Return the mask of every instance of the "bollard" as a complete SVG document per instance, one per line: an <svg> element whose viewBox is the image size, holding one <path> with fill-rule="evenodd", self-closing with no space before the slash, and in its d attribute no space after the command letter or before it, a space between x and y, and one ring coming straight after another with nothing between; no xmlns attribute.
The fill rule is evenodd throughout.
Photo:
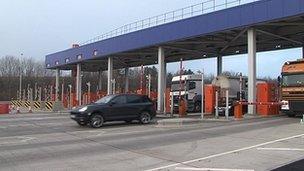
<svg viewBox="0 0 304 171"><path fill-rule="evenodd" d="M170 114L171 114L170 117L173 117L174 115L174 106L173 99L174 101L173 91L171 94L171 99L170 103L171 101L171 106L170 111L171 109Z"/></svg>
<svg viewBox="0 0 304 171"><path fill-rule="evenodd" d="M184 99L180 99L179 110L179 115L181 118L186 116L186 101Z"/></svg>
<svg viewBox="0 0 304 171"><path fill-rule="evenodd" d="M238 119L236 120L241 119L243 118L243 105L242 104L238 104L234 106L234 115L235 119Z"/></svg>
<svg viewBox="0 0 304 171"><path fill-rule="evenodd" d="M301 124L304 124L304 113L303 116L301 120Z"/></svg>
<svg viewBox="0 0 304 171"><path fill-rule="evenodd" d="M20 107L17 107L17 109L16 113L19 114L20 114Z"/></svg>
<svg viewBox="0 0 304 171"><path fill-rule="evenodd" d="M218 120L219 116L218 103L219 95L218 91L216 91L215 104L215 116Z"/></svg>
<svg viewBox="0 0 304 171"><path fill-rule="evenodd" d="M225 112L225 116L228 121L229 117L229 90L226 90L226 105Z"/></svg>
<svg viewBox="0 0 304 171"><path fill-rule="evenodd" d="M30 105L29 108L27 109L29 109L28 113L33 113L32 108Z"/></svg>

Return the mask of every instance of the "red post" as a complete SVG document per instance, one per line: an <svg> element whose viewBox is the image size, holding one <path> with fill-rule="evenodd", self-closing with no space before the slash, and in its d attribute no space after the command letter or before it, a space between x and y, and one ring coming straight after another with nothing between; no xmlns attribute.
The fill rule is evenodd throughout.
<svg viewBox="0 0 304 171"><path fill-rule="evenodd" d="M143 65L141 65L141 71L140 84L140 88L142 95L143 93L143 77L144 73L143 69Z"/></svg>

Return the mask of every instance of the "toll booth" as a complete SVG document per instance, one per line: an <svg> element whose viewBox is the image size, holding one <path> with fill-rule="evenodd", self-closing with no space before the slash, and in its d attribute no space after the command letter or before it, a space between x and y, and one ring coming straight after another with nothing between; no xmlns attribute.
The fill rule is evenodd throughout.
<svg viewBox="0 0 304 171"><path fill-rule="evenodd" d="M205 93L204 91L205 97L205 114L208 115L213 115L215 112L216 96L216 92L218 88L214 85L210 84L211 85L205 85L205 91L204 89Z"/></svg>
<svg viewBox="0 0 304 171"><path fill-rule="evenodd" d="M258 84L257 85L257 103L262 103L264 102L269 103L274 102L274 103L278 102L278 86L274 83L260 83ZM257 113L263 116L279 114L279 105L257 105Z"/></svg>

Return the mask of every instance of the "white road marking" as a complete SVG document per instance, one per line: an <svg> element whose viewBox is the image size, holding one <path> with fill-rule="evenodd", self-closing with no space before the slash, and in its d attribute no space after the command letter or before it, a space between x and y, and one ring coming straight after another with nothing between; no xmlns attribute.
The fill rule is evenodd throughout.
<svg viewBox="0 0 304 171"><path fill-rule="evenodd" d="M0 145L12 144L21 143L28 143L26 142L31 141L36 139L38 138L33 137L17 136L13 137L4 137L0 138L1 142L0 140Z"/></svg>
<svg viewBox="0 0 304 171"><path fill-rule="evenodd" d="M106 131L96 130L87 130L83 131L78 131L66 132L70 134L84 133L99 133L104 132Z"/></svg>
<svg viewBox="0 0 304 171"><path fill-rule="evenodd" d="M56 117L42 117L26 118L16 118L4 119L0 119L0 122L8 122L12 121L10 122L21 121L29 121L33 120L34 121L41 120L56 119L65 119L69 118L68 116L64 117L62 116L58 116Z"/></svg>
<svg viewBox="0 0 304 171"><path fill-rule="evenodd" d="M113 133L109 132L103 131L96 135L93 135L86 138L88 138L97 137L111 135L109 136L122 135L128 134L141 133L145 133L154 132L154 130L150 131L136 131L122 132Z"/></svg>
<svg viewBox="0 0 304 171"><path fill-rule="evenodd" d="M298 134L300 135L290 136L292 137L283 138L267 142L251 146L238 149L221 153L208 156L191 160L182 162L180 163L176 163L168 165L155 168L147 170L145 171L154 171L168 168L173 167L180 165L193 163L194 162L198 162L204 160L218 157L223 156L229 154L231 154L243 151L256 148L267 145L272 144L278 142L279 142L296 138L299 138L304 136L304 134Z"/></svg>
<svg viewBox="0 0 304 171"><path fill-rule="evenodd" d="M21 137L24 139L19 142L26 142L31 141L37 139L34 137Z"/></svg>
<svg viewBox="0 0 304 171"><path fill-rule="evenodd" d="M257 150L262 150L277 151L304 151L304 149L294 148L257 148Z"/></svg>
<svg viewBox="0 0 304 171"><path fill-rule="evenodd" d="M231 169L215 168L201 168L185 167L176 167L175 170L183 170L198 171L253 171L255 170L241 169Z"/></svg>

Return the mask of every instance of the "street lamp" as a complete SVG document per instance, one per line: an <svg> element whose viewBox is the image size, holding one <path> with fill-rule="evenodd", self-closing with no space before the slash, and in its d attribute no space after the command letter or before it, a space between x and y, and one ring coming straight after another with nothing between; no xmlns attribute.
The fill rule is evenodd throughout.
<svg viewBox="0 0 304 171"><path fill-rule="evenodd" d="M88 86L88 103L91 103L91 99L90 94L91 90L90 89L91 87L91 83L89 82L85 84Z"/></svg>
<svg viewBox="0 0 304 171"><path fill-rule="evenodd" d="M20 76L19 85L19 100L22 100L22 71L21 64L22 66L21 62L23 54L22 52L20 55L19 70L20 74L19 72Z"/></svg>
<svg viewBox="0 0 304 171"><path fill-rule="evenodd" d="M73 104L72 91L72 85L70 85L72 84L68 85L69 89L69 98L70 96L69 103L69 108L72 108Z"/></svg>
<svg viewBox="0 0 304 171"><path fill-rule="evenodd" d="M147 87L148 91L148 96L150 99L151 95L151 74L150 74L147 76L146 77L148 81L148 89Z"/></svg>

